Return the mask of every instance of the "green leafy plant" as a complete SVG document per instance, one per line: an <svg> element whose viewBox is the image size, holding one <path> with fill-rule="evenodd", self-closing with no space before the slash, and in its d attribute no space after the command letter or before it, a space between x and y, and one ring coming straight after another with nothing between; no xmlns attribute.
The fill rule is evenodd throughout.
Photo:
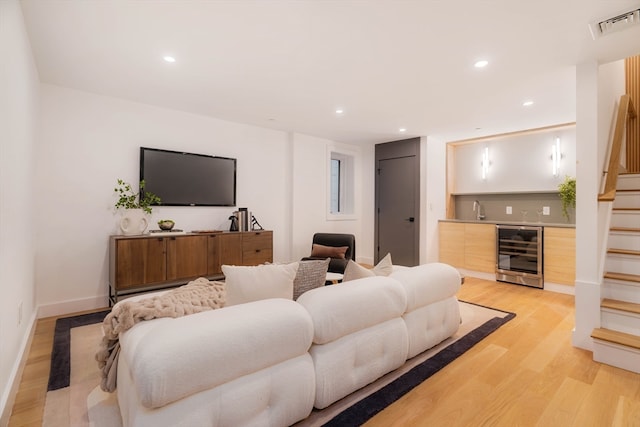
<svg viewBox="0 0 640 427"><path fill-rule="evenodd" d="M144 192L143 197L140 197L140 193L135 193L130 184L120 179L117 180L118 185L114 189L114 191L118 197L118 200L115 205L116 208L133 209L143 209L146 213L151 214L152 210L151 205L160 203L161 201L160 197L150 192ZM144 188L145 184L143 179L139 184L141 193Z"/></svg>
<svg viewBox="0 0 640 427"><path fill-rule="evenodd" d="M562 207L562 212L565 217L569 220L569 215L568 208L575 208L576 204L576 179L570 176L566 176L564 181L558 185L559 195L561 199Z"/></svg>

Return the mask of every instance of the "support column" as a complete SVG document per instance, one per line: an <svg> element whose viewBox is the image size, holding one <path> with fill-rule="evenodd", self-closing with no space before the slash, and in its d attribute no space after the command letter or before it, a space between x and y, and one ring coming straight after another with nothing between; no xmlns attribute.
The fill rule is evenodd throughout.
<svg viewBox="0 0 640 427"><path fill-rule="evenodd" d="M594 60L578 65L576 69L576 142L576 181L576 255L575 312L576 322L571 343L577 347L592 350L591 330L600 325L600 295L598 211L597 199L601 174L598 159L598 64Z"/></svg>

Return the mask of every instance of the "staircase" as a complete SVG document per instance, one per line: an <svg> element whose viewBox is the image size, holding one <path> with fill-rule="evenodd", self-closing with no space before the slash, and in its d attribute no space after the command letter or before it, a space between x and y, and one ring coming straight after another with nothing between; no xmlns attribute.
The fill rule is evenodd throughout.
<svg viewBox="0 0 640 427"><path fill-rule="evenodd" d="M601 327L592 330L594 360L634 372L640 373L640 174L621 174L618 179L612 213L602 290L602 300L600 309Z"/></svg>

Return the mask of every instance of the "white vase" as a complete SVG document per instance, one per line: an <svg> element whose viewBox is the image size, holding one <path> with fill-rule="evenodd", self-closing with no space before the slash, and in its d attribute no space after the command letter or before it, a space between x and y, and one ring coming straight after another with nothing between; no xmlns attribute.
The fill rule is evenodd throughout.
<svg viewBox="0 0 640 427"><path fill-rule="evenodd" d="M143 234L146 229L148 225L148 222L145 211L141 209L126 209L120 221L120 227L124 235L136 235Z"/></svg>

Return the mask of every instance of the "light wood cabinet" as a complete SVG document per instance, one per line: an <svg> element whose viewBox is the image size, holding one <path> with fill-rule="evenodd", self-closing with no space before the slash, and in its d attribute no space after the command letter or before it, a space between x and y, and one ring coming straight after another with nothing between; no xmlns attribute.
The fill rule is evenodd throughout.
<svg viewBox="0 0 640 427"><path fill-rule="evenodd" d="M545 282L550 282L559 284L574 285L575 281L575 266L576 262L575 249L575 228L563 228L545 227L543 240L544 268L544 278Z"/></svg>
<svg viewBox="0 0 640 427"><path fill-rule="evenodd" d="M495 224L478 224L450 222L439 222L439 258L440 262L446 263L458 268L463 268L476 271L491 273L495 272Z"/></svg>
<svg viewBox="0 0 640 427"><path fill-rule="evenodd" d="M439 222L439 261L459 268L464 268L465 262L465 223L445 222Z"/></svg>
<svg viewBox="0 0 640 427"><path fill-rule="evenodd" d="M110 261L109 272L109 297L111 305L118 301L118 296L181 285L200 276L218 280L223 277L221 268L222 264L241 265L255 265L273 261L273 231L252 231L246 232L203 233L167 236L150 235L132 236L110 236L109 255Z"/></svg>
<svg viewBox="0 0 640 427"><path fill-rule="evenodd" d="M444 221L439 223L439 261L460 268L482 272L495 273L496 255L495 225L458 222L448 222ZM544 281L557 284L574 285L575 279L575 229L567 227L553 227L545 226L543 233L543 267Z"/></svg>
<svg viewBox="0 0 640 427"><path fill-rule="evenodd" d="M496 265L496 228L494 224L465 224L465 247L464 252L465 264L465 268L471 270L490 273L495 273Z"/></svg>

